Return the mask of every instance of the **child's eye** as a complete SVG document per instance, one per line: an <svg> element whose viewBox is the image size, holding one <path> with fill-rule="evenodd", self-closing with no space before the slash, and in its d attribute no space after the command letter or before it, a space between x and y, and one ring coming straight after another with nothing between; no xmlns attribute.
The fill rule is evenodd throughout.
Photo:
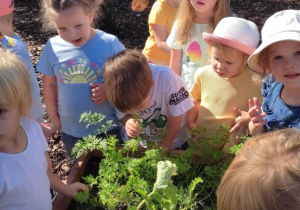
<svg viewBox="0 0 300 210"><path fill-rule="evenodd" d="M300 51L296 51L295 54L296 56L300 56Z"/></svg>
<svg viewBox="0 0 300 210"><path fill-rule="evenodd" d="M227 61L225 62L230 65L234 63Z"/></svg>
<svg viewBox="0 0 300 210"><path fill-rule="evenodd" d="M66 28L65 27L61 27L57 29L61 31L66 30Z"/></svg>
<svg viewBox="0 0 300 210"><path fill-rule="evenodd" d="M74 27L79 28L83 25L81 24L77 25Z"/></svg>
<svg viewBox="0 0 300 210"><path fill-rule="evenodd" d="M0 109L0 115L3 115L6 111L2 109Z"/></svg>
<svg viewBox="0 0 300 210"><path fill-rule="evenodd" d="M275 60L279 60L283 58L282 56L276 56L272 59Z"/></svg>
<svg viewBox="0 0 300 210"><path fill-rule="evenodd" d="M216 57L213 58L217 61L218 61L220 60Z"/></svg>

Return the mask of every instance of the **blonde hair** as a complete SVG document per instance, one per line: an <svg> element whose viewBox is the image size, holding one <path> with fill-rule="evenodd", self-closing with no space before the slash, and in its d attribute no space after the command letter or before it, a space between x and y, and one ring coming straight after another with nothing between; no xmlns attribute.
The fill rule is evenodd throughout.
<svg viewBox="0 0 300 210"><path fill-rule="evenodd" d="M31 100L31 87L29 75L27 71L24 63L14 54L0 47L0 103L6 103L16 105L19 107L20 114L23 116L29 116L30 112Z"/></svg>
<svg viewBox="0 0 300 210"><path fill-rule="evenodd" d="M291 128L272 132L258 136L247 142L235 158L223 177L217 191L217 210L238 210L242 209L253 210L264 210L268 209L277 210L294 210L299 209L300 203L300 130Z"/></svg>
<svg viewBox="0 0 300 210"><path fill-rule="evenodd" d="M180 5L177 13L178 29L177 43L181 45L185 44L188 40L191 31L193 31L194 21L195 15L195 11L189 0L183 0ZM232 12L230 6L230 1L226 0L218 0L216 3L214 11L214 17L211 21L210 26L210 31L208 32L213 32L216 26L222 18L232 15Z"/></svg>
<svg viewBox="0 0 300 210"><path fill-rule="evenodd" d="M70 8L74 6L78 6L82 7L84 11L87 15L92 12L94 12L94 21L96 20L98 15L98 11L103 0L42 0L42 7L41 12L43 23L43 29L52 31L55 30L55 26L53 18L56 14L66 9Z"/></svg>
<svg viewBox="0 0 300 210"><path fill-rule="evenodd" d="M118 53L111 58L107 60L104 66L104 84L105 82L107 96L111 104L119 110L123 112L127 112L136 107L140 105L145 99L149 93L151 89L153 82L152 72L150 67L145 56L137 50L125 50Z"/></svg>

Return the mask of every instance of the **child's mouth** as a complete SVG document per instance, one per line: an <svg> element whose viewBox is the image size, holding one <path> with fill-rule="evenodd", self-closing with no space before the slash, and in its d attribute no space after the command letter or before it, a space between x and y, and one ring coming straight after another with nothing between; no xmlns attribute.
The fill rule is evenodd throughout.
<svg viewBox="0 0 300 210"><path fill-rule="evenodd" d="M292 74L284 75L285 78L292 79L296 78L300 76L300 73L294 73L296 74Z"/></svg>
<svg viewBox="0 0 300 210"><path fill-rule="evenodd" d="M71 41L75 44L80 44L82 40L82 38L81 38Z"/></svg>

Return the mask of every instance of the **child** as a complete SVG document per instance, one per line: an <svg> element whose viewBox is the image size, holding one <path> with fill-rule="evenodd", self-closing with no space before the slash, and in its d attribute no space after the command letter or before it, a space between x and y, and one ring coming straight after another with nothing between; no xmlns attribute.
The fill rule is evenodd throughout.
<svg viewBox="0 0 300 210"><path fill-rule="evenodd" d="M213 136L222 124L237 124L232 131L236 131L230 137L230 141L217 145L215 149L224 149L232 146L238 143L235 137L242 135L247 128L250 119L245 112L239 110L248 110L248 101L249 97L261 97L259 81L255 81L254 74L247 66L247 60L249 55L254 51L258 44L259 40L259 33L256 25L252 22L241 18L233 17L227 17L221 20L212 34L204 32L203 35L205 41L210 45L211 51L211 65L198 69L195 75L195 82L191 89L190 93L195 104L195 108L188 115L188 126L192 129L197 125L206 128L208 138Z"/></svg>
<svg viewBox="0 0 300 210"><path fill-rule="evenodd" d="M145 46L143 50L143 54L145 55L148 60L148 62L158 64L164 65L168 66L170 61L170 55L171 49L166 43L167 38L170 33L176 15L177 9L180 4L181 0L157 0L153 5L151 11L149 15L148 23L149 27L149 36L147 39Z"/></svg>
<svg viewBox="0 0 300 210"><path fill-rule="evenodd" d="M121 140L119 129L116 125L118 121L115 110L106 98L105 88L103 82L103 64L109 57L124 49L123 44L114 36L93 28L92 29L91 25L101 2L100 0L72 0L68 1L58 0L43 0L44 26L50 29L54 27L57 31L59 35L50 39L45 46L37 66L38 70L44 74L43 77L44 86L43 91L45 101L46 109L52 121L57 128L62 129L62 139L69 154L77 140L88 135L94 135L96 130L107 122L104 122L86 127L85 123L79 121L80 116L85 112L98 113L106 116L105 121L112 120L115 126L109 128L108 133L116 135Z"/></svg>
<svg viewBox="0 0 300 210"><path fill-rule="evenodd" d="M145 10L147 7L149 3L149 0L132 0L132 10L135 11L141 12Z"/></svg>
<svg viewBox="0 0 300 210"><path fill-rule="evenodd" d="M40 126L36 121L29 117L29 112L31 100L31 87L29 75L24 64L13 54L0 48L0 209L52 209L51 197L49 189L51 188L68 196L74 196L79 191L84 191L87 187L80 183L76 183L69 185L63 184L50 170L47 164L50 156L46 153L47 143Z"/></svg>
<svg viewBox="0 0 300 210"><path fill-rule="evenodd" d="M239 210L243 209L252 210L298 210L300 205L300 160L299 156L300 152L300 134L299 130L290 128L272 132L264 135L260 135L246 142L243 147L234 159L230 166L223 177L217 191L217 210Z"/></svg>
<svg viewBox="0 0 300 210"><path fill-rule="evenodd" d="M34 69L28 52L26 48L26 45L21 39L14 31L13 24L13 20L14 0L1 0L0 3L0 44L5 48L10 50L19 56L21 60L25 63L30 76L32 87L32 96L31 116L40 122L43 122L43 116L44 112L42 103L40 97L40 91L38 83Z"/></svg>
<svg viewBox="0 0 300 210"><path fill-rule="evenodd" d="M171 49L171 56L169 65L177 74L181 75L189 90L193 83L194 74L198 67L202 67L209 64L208 45L203 41L202 32L212 32L219 21L224 17L232 15L229 2L228 0L197 1L195 0L183 0L178 10L177 19L175 22L170 35L167 40L167 44Z"/></svg>
<svg viewBox="0 0 300 210"><path fill-rule="evenodd" d="M142 54L135 50L130 50L121 52L110 59L105 63L104 82L106 87L108 99L119 111L124 112L118 114L119 119L125 127L126 132L129 137L135 138L142 132L133 116L135 115L142 120L142 125L145 129L145 134L153 141L159 141L158 145L162 147L166 150L179 148L184 149L182 138L189 138L185 130L186 126L186 122L183 118L185 113L193 107L193 104L182 80L167 67L158 65L148 64L146 58ZM155 139L158 135L162 135L162 139Z"/></svg>
<svg viewBox="0 0 300 210"><path fill-rule="evenodd" d="M262 132L266 132L291 127L300 127L300 120L299 116L300 112L300 30L300 10L285 10L273 14L265 23L262 29L262 43L250 57L248 61L250 67L257 71L270 74L264 79L262 91L263 97L263 103L261 108L258 99L250 100L250 106L249 113L252 121L249 124L249 129L252 135L255 135Z"/></svg>

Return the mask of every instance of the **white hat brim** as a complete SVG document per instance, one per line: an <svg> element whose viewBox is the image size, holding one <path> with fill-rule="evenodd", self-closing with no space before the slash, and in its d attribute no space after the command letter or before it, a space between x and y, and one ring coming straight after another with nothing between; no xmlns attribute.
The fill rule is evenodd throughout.
<svg viewBox="0 0 300 210"><path fill-rule="evenodd" d="M271 37L268 37L268 40L264 41L264 39L261 44L252 54L248 59L248 64L251 69L252 69L260 72L264 70L258 65L258 57L261 52L268 47L273 44L282 41L293 41L300 42L300 33L296 31L296 32L291 31L287 31L279 34L277 34Z"/></svg>

